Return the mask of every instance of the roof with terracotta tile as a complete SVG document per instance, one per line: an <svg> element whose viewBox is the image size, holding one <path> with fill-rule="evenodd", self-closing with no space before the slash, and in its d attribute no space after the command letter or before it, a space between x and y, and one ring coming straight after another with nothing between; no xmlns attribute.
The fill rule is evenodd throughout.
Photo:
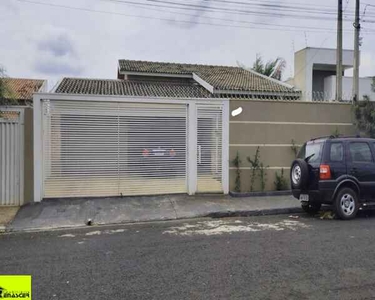
<svg viewBox="0 0 375 300"><path fill-rule="evenodd" d="M22 100L32 100L33 96L33 93L40 91L41 88L45 82L45 80L28 79L22 78L1 78L5 83L7 88L6 91L5 98L9 99Z"/></svg>
<svg viewBox="0 0 375 300"><path fill-rule="evenodd" d="M218 66L206 65L173 63L125 60L119 60L119 69L120 73L134 72L138 73L184 75L190 75L195 74L212 86L215 90L228 91L253 92L270 93L293 93L297 92L293 87L280 81L267 77L251 70L246 70L240 67L226 66Z"/></svg>
<svg viewBox="0 0 375 300"><path fill-rule="evenodd" d="M172 83L164 82L148 82L136 81L136 82L120 80L96 79L68 78L64 78L58 85L54 93L83 94L110 95L146 96L147 97L169 97L192 98L206 98L211 97L211 94L204 88L197 84Z"/></svg>

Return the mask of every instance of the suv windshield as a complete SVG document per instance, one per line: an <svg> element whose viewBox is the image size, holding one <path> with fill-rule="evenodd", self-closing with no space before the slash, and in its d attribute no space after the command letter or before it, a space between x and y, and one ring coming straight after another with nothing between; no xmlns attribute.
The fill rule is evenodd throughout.
<svg viewBox="0 0 375 300"><path fill-rule="evenodd" d="M322 154L323 143L321 142L309 142L311 143L304 144L300 151L298 155L298 158L303 159L310 157L308 161L309 163L320 162Z"/></svg>

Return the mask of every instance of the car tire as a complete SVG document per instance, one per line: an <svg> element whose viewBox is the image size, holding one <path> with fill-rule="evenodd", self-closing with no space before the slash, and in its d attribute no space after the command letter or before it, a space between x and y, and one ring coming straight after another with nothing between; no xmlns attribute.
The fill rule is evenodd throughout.
<svg viewBox="0 0 375 300"><path fill-rule="evenodd" d="M319 203L302 203L301 206L304 212L309 213L307 214L313 215L317 214L320 210L321 208L321 204Z"/></svg>
<svg viewBox="0 0 375 300"><path fill-rule="evenodd" d="M352 189L350 188L342 188L338 193L336 196L334 205L335 209L335 212L338 217L343 220L347 220L354 219L359 209L359 202L357 193Z"/></svg>
<svg viewBox="0 0 375 300"><path fill-rule="evenodd" d="M293 161L291 168L290 174L290 178L291 184L293 189L303 189L305 188L309 178L309 172L308 165L306 161L302 159L297 159Z"/></svg>

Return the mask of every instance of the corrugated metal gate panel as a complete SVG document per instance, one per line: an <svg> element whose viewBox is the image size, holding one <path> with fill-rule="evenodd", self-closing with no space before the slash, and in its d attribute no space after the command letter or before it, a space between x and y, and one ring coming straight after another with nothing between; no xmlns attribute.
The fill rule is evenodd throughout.
<svg viewBox="0 0 375 300"><path fill-rule="evenodd" d="M187 141L187 105L132 103L60 101L43 101L44 153L44 197L108 196L177 193L187 193L186 163Z"/></svg>
<svg viewBox="0 0 375 300"><path fill-rule="evenodd" d="M20 118L20 114L17 112L13 112L12 117L8 118L1 117L0 120L0 205L18 206L22 204L23 196L21 192L21 182L20 184L21 176L21 153L21 141ZM10 115L9 111L6 115Z"/></svg>
<svg viewBox="0 0 375 300"><path fill-rule="evenodd" d="M222 131L222 106L213 106L197 105L197 183L197 192L222 192Z"/></svg>

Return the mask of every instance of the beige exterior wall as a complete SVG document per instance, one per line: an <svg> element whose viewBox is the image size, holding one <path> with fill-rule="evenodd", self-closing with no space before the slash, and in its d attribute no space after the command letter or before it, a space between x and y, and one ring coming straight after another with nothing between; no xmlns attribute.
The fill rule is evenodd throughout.
<svg viewBox="0 0 375 300"><path fill-rule="evenodd" d="M297 102L238 100L233 99L230 103L230 111L242 107L243 111L240 115L230 118L230 163L235 157L238 150L242 163L242 171L241 175L242 191L250 191L250 165L247 160L248 156L254 157L257 147L260 146L260 157L265 166L268 166L266 190L274 190L275 172L280 172L283 167L285 178L289 181L289 167L295 156L291 148L293 139L297 145L301 145L307 140L316 137L330 135L336 131L344 135L354 135L356 131L353 122L351 105L347 104L331 103ZM230 190L234 190L235 171L231 162L230 176ZM257 182L256 189L259 189L259 179Z"/></svg>
<svg viewBox="0 0 375 300"><path fill-rule="evenodd" d="M24 115L24 203L33 202L33 190L34 182L33 177L34 179L33 168L33 112L32 108L25 108Z"/></svg>

